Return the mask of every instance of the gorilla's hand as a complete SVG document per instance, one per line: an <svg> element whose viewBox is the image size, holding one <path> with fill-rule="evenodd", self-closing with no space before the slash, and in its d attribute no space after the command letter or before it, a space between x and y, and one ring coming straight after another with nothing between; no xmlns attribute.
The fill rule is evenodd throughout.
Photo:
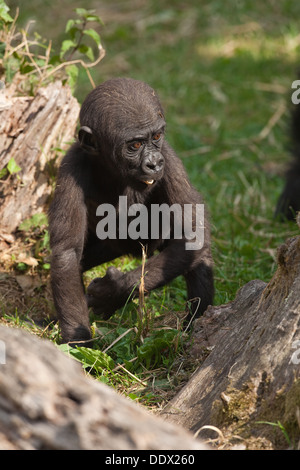
<svg viewBox="0 0 300 470"><path fill-rule="evenodd" d="M95 314L100 316L105 319L107 319L111 317L117 309L121 308L125 303L127 299L127 295L124 288L126 284L125 279L126 275L114 267L109 267L104 277L100 278L95 278L89 285L87 289L87 297L88 307L92 308Z"/></svg>

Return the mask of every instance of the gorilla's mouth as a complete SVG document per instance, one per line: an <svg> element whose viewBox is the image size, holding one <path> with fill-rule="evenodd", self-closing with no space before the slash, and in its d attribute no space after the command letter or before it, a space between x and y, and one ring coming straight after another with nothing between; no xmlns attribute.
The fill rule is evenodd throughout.
<svg viewBox="0 0 300 470"><path fill-rule="evenodd" d="M145 179L147 180L143 180L143 184L144 183L148 185L152 185L154 183L154 179Z"/></svg>
<svg viewBox="0 0 300 470"><path fill-rule="evenodd" d="M163 174L163 172L159 172L154 175L150 174L146 175L148 174L139 175L138 178L139 182L144 186L148 187L153 186L162 178Z"/></svg>

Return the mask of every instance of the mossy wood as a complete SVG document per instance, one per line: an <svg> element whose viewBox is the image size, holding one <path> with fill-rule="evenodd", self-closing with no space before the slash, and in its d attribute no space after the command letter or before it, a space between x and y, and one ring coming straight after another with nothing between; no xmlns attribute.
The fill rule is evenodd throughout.
<svg viewBox="0 0 300 470"><path fill-rule="evenodd" d="M267 440L272 448L285 447L287 443L279 427L262 424L257 422L262 421L274 423L280 422L288 434L293 445L297 447L300 436L300 251L300 237L294 237L278 248L278 268L271 281L267 284L258 280L251 281L239 290L235 300L229 304L209 308L203 316L195 322L190 354L195 357L208 352L208 356L185 386L164 409L163 414L166 420L174 422L196 432L203 426L212 425L224 430L228 429L245 437L258 436Z"/></svg>

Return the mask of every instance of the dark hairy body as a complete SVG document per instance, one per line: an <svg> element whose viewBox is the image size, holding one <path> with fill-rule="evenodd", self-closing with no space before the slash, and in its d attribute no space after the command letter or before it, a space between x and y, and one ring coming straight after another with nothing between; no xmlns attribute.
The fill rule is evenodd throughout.
<svg viewBox="0 0 300 470"><path fill-rule="evenodd" d="M300 104L293 105L293 106L291 113L290 128L290 150L293 157L290 163L285 176L285 185L278 201L274 215L282 220L288 219L289 220L293 220L300 209Z"/></svg>
<svg viewBox="0 0 300 470"><path fill-rule="evenodd" d="M127 206L139 203L150 209L153 204L194 204L203 204L201 196L191 185L181 162L164 138L166 124L162 108L156 93L146 83L122 78L107 81L92 91L83 103L80 114L80 128L78 138L64 158L60 167L56 189L49 213L51 247L52 251L51 270L51 284L55 306L58 314L63 342L74 342L91 340L88 308L92 307L95 313L108 319L116 310L124 305L129 297L138 295L142 271L141 266L125 274L111 266L104 277L94 279L89 286L86 295L82 280L82 272L126 254L140 257L142 253L141 245L145 246L148 259L145 266L144 286L146 293L164 285L180 275L184 275L187 286L187 298L191 300L191 315L199 316L213 301L214 288L210 242L210 231L205 209L204 242L200 249L186 250L186 238L176 239L172 235L175 226L170 227L171 236L165 240L161 234L157 239L106 238L101 240L96 235L97 222L96 209L101 204L111 204L116 210L116 216L119 217L119 196L127 196ZM193 210L192 223L195 229L196 219Z"/></svg>

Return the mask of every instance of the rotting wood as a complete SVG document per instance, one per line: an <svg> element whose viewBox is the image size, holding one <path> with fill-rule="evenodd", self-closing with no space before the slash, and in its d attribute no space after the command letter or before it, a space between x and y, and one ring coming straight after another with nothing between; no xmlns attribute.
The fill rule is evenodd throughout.
<svg viewBox="0 0 300 470"><path fill-rule="evenodd" d="M282 424L293 445L297 447L300 437L300 248L300 237L294 237L278 248L278 268L271 281L267 284L258 280L251 281L239 290L235 300L229 304L209 308L202 317L195 322L195 329L192 337L190 354L195 357L203 355L203 350L211 351L186 385L168 404L162 413L166 420L179 424L194 432L207 425L216 426L225 432L229 430L251 440L255 436L268 442L271 448L286 448L288 445L283 432L276 426L258 423L262 421Z"/></svg>
<svg viewBox="0 0 300 470"><path fill-rule="evenodd" d="M8 234L13 232L23 220L42 210L51 192L51 188L46 171L46 165L54 156L56 148L66 149L74 138L79 112L79 103L72 95L69 86L63 86L58 80L45 87L40 88L34 97L15 97L5 96L9 91L1 90L2 100L7 104L0 109L0 170L4 168L13 157L21 171L0 182L0 231Z"/></svg>
<svg viewBox="0 0 300 470"><path fill-rule="evenodd" d="M191 450L209 449L209 448L182 428L152 415L140 406L128 399L119 395L109 387L95 380L85 376L80 364L63 353L52 343L23 330L0 326L0 449L45 450Z"/></svg>

